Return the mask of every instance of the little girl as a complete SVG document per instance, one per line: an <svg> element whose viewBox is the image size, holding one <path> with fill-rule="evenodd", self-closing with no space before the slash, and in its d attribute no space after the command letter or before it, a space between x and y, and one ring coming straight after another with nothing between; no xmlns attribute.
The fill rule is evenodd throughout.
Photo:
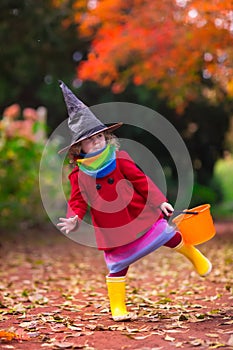
<svg viewBox="0 0 233 350"><path fill-rule="evenodd" d="M164 215L171 216L174 210L172 205L168 203L166 198L150 178L139 169L127 152L119 150L119 144L117 138L111 133L123 124L118 123L108 127L101 122L68 88L64 83L60 82L61 87L69 115L68 123L72 137L72 143L58 152L68 151L68 157L75 167L69 176L71 191L66 218L61 218L57 225L62 231L68 234L78 228L89 206L98 249L103 250L106 264L110 272L106 277L111 312L113 320L118 321L131 319L132 315L127 310L125 304L125 280L128 268L134 262L164 245L186 256L192 263L200 276L205 276L210 273L212 266L209 260L200 253L194 246L185 244L182 239L182 235L164 219Z"/></svg>

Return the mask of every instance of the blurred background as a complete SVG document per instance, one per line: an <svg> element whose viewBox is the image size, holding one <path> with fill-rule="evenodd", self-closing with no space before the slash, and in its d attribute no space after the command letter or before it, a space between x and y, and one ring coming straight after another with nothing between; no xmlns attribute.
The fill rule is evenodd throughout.
<svg viewBox="0 0 233 350"><path fill-rule="evenodd" d="M40 160L46 140L57 126L67 118L66 109L58 83L59 79L63 80L81 100L89 106L101 103L118 101L135 103L152 108L173 124L183 139L190 153L195 175L192 201L189 207L210 202L215 219L233 219L233 8L230 1L182 0L143 1L129 0L48 0L44 1L22 0L1 0L0 7L0 159L0 204L1 216L0 227L13 227L20 224L23 228L45 223L48 219L41 202L38 180ZM141 129L126 127L118 130L117 136L135 139L145 145L156 155L165 171L168 185L168 196L170 203L176 198L177 176L169 155L157 141ZM49 184L54 182L49 170L47 176ZM51 152L51 163L58 156Z"/></svg>

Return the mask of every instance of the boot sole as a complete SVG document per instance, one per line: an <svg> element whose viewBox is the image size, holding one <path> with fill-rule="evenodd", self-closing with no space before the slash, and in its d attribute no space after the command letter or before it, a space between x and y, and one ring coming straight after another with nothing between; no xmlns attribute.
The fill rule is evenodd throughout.
<svg viewBox="0 0 233 350"><path fill-rule="evenodd" d="M112 319L117 322L122 321L131 320L135 320L137 318L136 315L135 315L132 313L128 313L128 314L120 316L112 316Z"/></svg>

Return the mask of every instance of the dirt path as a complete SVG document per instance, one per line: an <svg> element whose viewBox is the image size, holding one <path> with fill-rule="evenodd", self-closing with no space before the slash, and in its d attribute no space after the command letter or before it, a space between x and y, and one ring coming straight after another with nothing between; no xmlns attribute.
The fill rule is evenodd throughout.
<svg viewBox="0 0 233 350"><path fill-rule="evenodd" d="M233 349L233 223L216 223L218 234L209 242L200 247L213 262L213 272L205 280L196 275L188 261L178 254L166 248L161 249L131 266L127 278L127 299L128 309L135 312L137 319L133 321L117 323L112 321L109 316L109 307L105 283L106 267L101 253L95 249L82 246L75 243L63 236L52 227L45 230L34 230L12 234L1 233L0 312L0 336L4 330L6 339L0 338L0 349L20 349L29 350L52 349L81 349L114 350L127 349L154 350L174 348L189 349L195 348L202 349ZM10 330L14 338L10 339Z"/></svg>

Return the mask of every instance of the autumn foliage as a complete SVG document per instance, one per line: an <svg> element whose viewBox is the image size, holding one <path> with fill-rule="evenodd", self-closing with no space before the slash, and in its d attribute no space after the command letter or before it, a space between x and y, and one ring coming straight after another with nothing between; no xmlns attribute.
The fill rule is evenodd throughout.
<svg viewBox="0 0 233 350"><path fill-rule="evenodd" d="M233 97L233 58L232 35L233 20L232 15L233 2L226 0L220 1L216 0L210 1L195 0L191 1L183 0L165 0L161 1L139 0L126 1L120 0L101 0L99 1L88 1L87 12L82 17L78 17L80 22L80 30L83 36L91 40L91 45L87 60L81 62L77 70L78 77L83 80L92 80L103 86L110 86L114 93L121 93L131 81L136 85L144 85L152 89L157 89L163 97L167 97L175 108L184 106L188 101L196 99L200 94L215 101L221 100L225 96Z"/></svg>
<svg viewBox="0 0 233 350"><path fill-rule="evenodd" d="M32 108L25 108L23 111L23 119L20 120L19 118L21 111L20 105L16 103L6 108L3 112L3 118L0 122L0 129L7 138L11 138L16 136L25 138L31 141L36 141L36 136L37 136L34 132L34 126L38 119L38 114L36 110Z"/></svg>

